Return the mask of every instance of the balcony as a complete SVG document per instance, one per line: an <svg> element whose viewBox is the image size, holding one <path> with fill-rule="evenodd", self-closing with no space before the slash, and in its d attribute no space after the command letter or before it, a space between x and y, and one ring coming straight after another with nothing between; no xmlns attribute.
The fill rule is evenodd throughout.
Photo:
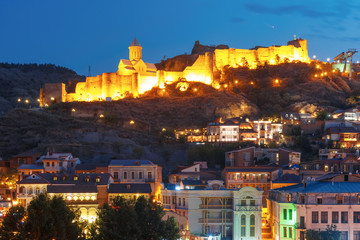
<svg viewBox="0 0 360 240"><path fill-rule="evenodd" d="M204 204L199 205L199 208L202 209L219 209L219 210L221 209L232 209L232 203L230 203L226 205L226 208L225 207L225 205L202 205Z"/></svg>
<svg viewBox="0 0 360 240"><path fill-rule="evenodd" d="M261 206L239 206L239 205L235 207L236 211L261 211Z"/></svg>
<svg viewBox="0 0 360 240"><path fill-rule="evenodd" d="M213 218L199 218L199 223L221 223L225 222L226 219L226 222L232 223L233 219L232 216L226 216L226 217L224 216L223 220L221 217Z"/></svg>
<svg viewBox="0 0 360 240"><path fill-rule="evenodd" d="M228 184L232 184L247 183L269 183L270 181L271 180L265 179L236 179L238 180L234 179L229 179L228 182Z"/></svg>
<svg viewBox="0 0 360 240"><path fill-rule="evenodd" d="M297 223L297 229L306 229L304 222L303 224L299 223L301 224Z"/></svg>

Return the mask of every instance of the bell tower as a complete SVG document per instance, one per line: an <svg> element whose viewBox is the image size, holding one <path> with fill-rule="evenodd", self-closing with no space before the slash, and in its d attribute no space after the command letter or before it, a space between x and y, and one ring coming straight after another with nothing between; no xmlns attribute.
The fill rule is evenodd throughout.
<svg viewBox="0 0 360 240"><path fill-rule="evenodd" d="M130 45L129 48L129 60L134 64L140 60L142 59L142 48L140 44L136 38L136 36Z"/></svg>

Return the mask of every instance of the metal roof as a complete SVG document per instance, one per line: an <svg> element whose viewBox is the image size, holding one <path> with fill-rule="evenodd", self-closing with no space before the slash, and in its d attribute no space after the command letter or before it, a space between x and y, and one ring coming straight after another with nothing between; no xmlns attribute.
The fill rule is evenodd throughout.
<svg viewBox="0 0 360 240"><path fill-rule="evenodd" d="M275 191L293 192L306 193L359 193L360 191L360 182L318 182L314 181L316 182L307 182L306 186L306 188L304 184L299 184L274 190Z"/></svg>
<svg viewBox="0 0 360 240"><path fill-rule="evenodd" d="M141 46L137 39L136 40L136 36L130 45L131 46L137 46L141 47Z"/></svg>
<svg viewBox="0 0 360 240"><path fill-rule="evenodd" d="M22 165L17 168L19 169L44 169L43 165L27 164L22 164Z"/></svg>

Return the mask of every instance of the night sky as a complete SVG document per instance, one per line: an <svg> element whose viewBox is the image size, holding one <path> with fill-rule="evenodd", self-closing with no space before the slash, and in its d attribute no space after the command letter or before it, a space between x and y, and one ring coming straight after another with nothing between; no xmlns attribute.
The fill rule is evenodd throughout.
<svg viewBox="0 0 360 240"><path fill-rule="evenodd" d="M70 68L81 74L87 75L90 64L92 75L116 71L120 58L128 59L128 47L135 35L143 48L143 61L157 63L163 59L186 53L190 53L195 41L208 45L226 44L230 47L247 49L256 46L284 45L295 36L308 40L309 57L315 56L324 62L328 57L332 58L341 52L353 48L360 50L360 1L329 0L275 1L249 1L245 0L225 1L199 0L166 1L132 0L97 1L63 0L59 1L39 0L34 1L0 0L0 62L29 63L51 63ZM355 61L360 60L360 52L353 57Z"/></svg>

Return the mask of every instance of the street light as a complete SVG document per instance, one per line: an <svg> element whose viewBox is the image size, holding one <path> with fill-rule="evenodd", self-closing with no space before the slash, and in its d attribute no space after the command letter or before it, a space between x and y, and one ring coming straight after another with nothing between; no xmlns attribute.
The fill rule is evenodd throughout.
<svg viewBox="0 0 360 240"><path fill-rule="evenodd" d="M29 102L28 98L27 100L26 98L25 103L28 104Z"/></svg>
<svg viewBox="0 0 360 240"><path fill-rule="evenodd" d="M21 102L21 98L17 98L19 99L16 101Z"/></svg>

